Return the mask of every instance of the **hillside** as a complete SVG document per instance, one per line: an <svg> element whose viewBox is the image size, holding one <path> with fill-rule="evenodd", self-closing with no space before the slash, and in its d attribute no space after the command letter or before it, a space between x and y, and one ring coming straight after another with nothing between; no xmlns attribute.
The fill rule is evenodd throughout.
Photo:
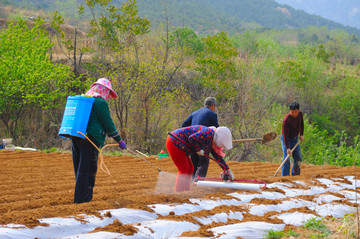
<svg viewBox="0 0 360 239"><path fill-rule="evenodd" d="M337 28L341 28L350 33L354 33L358 34L360 32L353 28L345 27L338 23L333 22L320 17L308 14L302 11L296 10L290 7L284 7L271 0L245 0L241 1L227 0L216 0L210 1L206 0L192 1L187 0L183 1L169 1L166 3L171 22L175 25L188 25L200 31L211 31L224 30L230 32L237 32L247 28L269 28L282 29L305 28L309 26L326 26L330 29ZM151 20L157 22L164 21L164 16L162 2L161 0L153 0L149 1L139 1L139 6L140 12Z"/></svg>
<svg viewBox="0 0 360 239"><path fill-rule="evenodd" d="M342 24L354 27L360 29L360 1L342 0L295 0L297 1L291 0L275 0L279 3L286 4L296 9L300 9L305 11L311 14L315 14L330 20L338 22Z"/></svg>
<svg viewBox="0 0 360 239"><path fill-rule="evenodd" d="M327 26L329 29L340 28L351 34L360 35L360 30L350 27L346 27L338 23L325 19L321 17L309 14L299 10L279 4L272 0L244 0L240 1L232 0L200 0L196 1L184 0L139 0L138 3L140 15L147 18L152 21L153 28L159 26L166 21L168 15L171 26L190 26L200 33L211 33L221 31L226 31L232 33L241 32L245 29L252 28L262 29L267 28L284 29L305 28L309 26ZM49 0L30 0L26 1L18 0L0 0L0 4L6 5L10 4L19 7L26 7L27 9L51 11L57 10L68 19L78 21L77 10L77 6L84 0L68 0L53 2ZM119 6L126 0L112 0L114 6ZM0 18L8 16L1 16L9 11L0 11Z"/></svg>

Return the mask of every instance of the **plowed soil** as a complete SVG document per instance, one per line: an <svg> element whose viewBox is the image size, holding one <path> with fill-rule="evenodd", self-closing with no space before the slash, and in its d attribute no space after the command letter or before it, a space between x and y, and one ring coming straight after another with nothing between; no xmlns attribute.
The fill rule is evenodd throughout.
<svg viewBox="0 0 360 239"><path fill-rule="evenodd" d="M133 208L151 211L146 205L158 203L187 203L189 198L201 198L213 195L222 195L235 190L227 189L203 189L192 186L190 191L183 193L160 193L156 186L160 172L140 158L129 156L104 156L104 162L112 174L108 175L98 168L93 200L89 203L73 204L74 187L75 183L71 153L50 153L26 151L12 151L0 150L0 178L1 182L0 189L0 224L4 225L10 223L24 224L30 227L40 225L37 219L53 217L77 216L82 213L99 215L98 210L122 208ZM345 167L302 165L302 171L300 176L279 177L272 177L281 163L239 162L229 162L229 165L234 173L236 178L264 180L268 183L294 181L300 180L311 183L313 178L334 178L354 175L354 167ZM147 157L148 161L165 172L176 174L177 170L170 157L159 159L155 157ZM218 177L221 170L215 163L211 162L209 168L208 177ZM278 203L265 199L258 199L263 204ZM264 215L265 222L269 215Z"/></svg>

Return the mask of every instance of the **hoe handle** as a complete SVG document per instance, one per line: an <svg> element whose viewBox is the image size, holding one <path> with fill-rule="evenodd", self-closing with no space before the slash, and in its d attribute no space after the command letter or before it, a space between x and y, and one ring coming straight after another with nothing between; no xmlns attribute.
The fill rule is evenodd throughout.
<svg viewBox="0 0 360 239"><path fill-rule="evenodd" d="M268 133L264 135L263 134L263 138L258 138L246 139L242 139L232 140L232 142L246 142L261 141L263 144L267 144L266 143L271 141L275 139L277 135L275 132L271 132L269 133Z"/></svg>
<svg viewBox="0 0 360 239"><path fill-rule="evenodd" d="M248 142L259 141L263 141L263 138L256 138L252 139L242 139L232 140L232 142Z"/></svg>
<svg viewBox="0 0 360 239"><path fill-rule="evenodd" d="M298 143L291 149L290 154L287 155L285 159L284 159L279 167L275 173L274 176L276 176L281 167L282 167L291 155L292 153L299 144L300 142L299 140Z"/></svg>

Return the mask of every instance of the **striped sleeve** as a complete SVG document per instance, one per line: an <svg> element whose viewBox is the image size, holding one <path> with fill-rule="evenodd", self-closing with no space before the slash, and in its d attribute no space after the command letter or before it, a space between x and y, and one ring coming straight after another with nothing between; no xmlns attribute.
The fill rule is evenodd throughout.
<svg viewBox="0 0 360 239"><path fill-rule="evenodd" d="M215 160L224 171L227 170L225 171L229 170L229 166L227 165L225 161L221 156L216 153L215 152L215 151L211 149L211 153L214 157Z"/></svg>

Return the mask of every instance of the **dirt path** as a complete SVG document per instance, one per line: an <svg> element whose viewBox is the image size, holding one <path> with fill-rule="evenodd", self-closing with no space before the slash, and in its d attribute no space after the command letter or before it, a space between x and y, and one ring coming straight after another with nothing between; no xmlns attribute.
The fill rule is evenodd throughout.
<svg viewBox="0 0 360 239"><path fill-rule="evenodd" d="M104 156L105 162L112 175L107 175L99 169L94 190L94 198L90 203L78 204L73 204L74 183L75 184L71 153L46 153L26 151L10 151L0 150L0 178L1 182L0 191L0 211L1 215L0 224L16 223L29 225L38 225L39 218L74 216L82 213L98 215L98 210L121 208L125 207L151 210L146 205L158 203L179 203L187 202L189 198L205 197L209 194L233 192L235 190L209 190L192 187L191 191L184 193L163 194L155 193L159 172L144 161L139 158L127 156ZM314 178L333 178L354 175L354 167L341 167L302 165L302 175L293 177L272 177L280 164L252 162L247 163L231 162L229 164L236 178L264 180L268 183L275 182L283 182L299 180L309 182ZM163 171L176 174L177 170L170 158L157 159L149 156L148 160ZM221 170L215 163L210 163L208 177L218 177Z"/></svg>

